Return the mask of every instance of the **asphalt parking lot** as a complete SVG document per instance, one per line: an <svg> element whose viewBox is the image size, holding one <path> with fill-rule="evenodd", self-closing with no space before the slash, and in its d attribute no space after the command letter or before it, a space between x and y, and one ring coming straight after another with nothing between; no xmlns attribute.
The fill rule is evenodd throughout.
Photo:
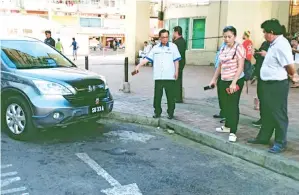
<svg viewBox="0 0 299 195"><path fill-rule="evenodd" d="M165 130L137 125L122 123L115 121L103 121L99 124L93 124L85 123L62 129L55 129L40 133L36 139L29 142L14 141L2 133L1 164L1 194L44 195L99 195L103 194L116 195L201 195L245 194L260 195L286 194L292 195L299 194L299 182L254 165L191 141L174 134L170 134Z"/></svg>

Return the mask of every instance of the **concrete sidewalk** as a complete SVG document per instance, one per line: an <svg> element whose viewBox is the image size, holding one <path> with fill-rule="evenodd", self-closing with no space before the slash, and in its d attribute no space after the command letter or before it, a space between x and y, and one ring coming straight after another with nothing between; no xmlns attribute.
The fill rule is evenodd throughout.
<svg viewBox="0 0 299 195"><path fill-rule="evenodd" d="M299 119L298 115L299 109L299 104L295 103L299 100L299 89L290 89L289 104L289 114L290 124L288 134L288 150L282 154L274 155L267 152L268 147L264 146L247 144L246 140L257 135L259 129L253 127L251 123L259 118L259 113L253 109L253 99L256 94L256 85L249 85L249 95L244 88L241 98L241 111L240 122L237 134L238 138L238 143L232 144L227 142L228 138L228 134L219 134L215 132L215 128L221 126L219 120L213 119L212 115L219 112L216 90L213 90L204 92L202 88L208 84L213 74L213 67L205 66L187 66L184 71L185 103L176 105L175 120L167 123L169 127L181 127L175 129L177 133L228 153L268 168L299 180ZM162 124L166 127L163 119L155 122L151 117L153 113L152 103L153 101L153 94L152 67L144 67L138 75L130 78L131 90L131 94L125 94L119 91L124 75L122 66L102 66L91 66L90 70L105 75L115 98L115 110L117 114L112 116L119 119L130 116L132 117L125 119L129 122L145 122L157 126ZM163 112L166 117L166 102L164 97ZM134 66L130 66L130 71L133 70Z"/></svg>

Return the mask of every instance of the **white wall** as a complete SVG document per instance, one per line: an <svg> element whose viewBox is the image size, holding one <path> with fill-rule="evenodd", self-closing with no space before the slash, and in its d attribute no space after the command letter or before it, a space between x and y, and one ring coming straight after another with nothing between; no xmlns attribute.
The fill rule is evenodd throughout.
<svg viewBox="0 0 299 195"><path fill-rule="evenodd" d="M289 1L212 1L208 5L181 7L176 8L176 7L167 8L165 12L165 20L173 18L196 17L206 17L206 29L205 36L210 37L221 36L223 28L228 25L236 27L238 34L237 40L242 43L242 35L245 30L250 30L252 35L252 39L256 48L264 41L262 30L260 26L262 22L268 19L275 18L279 19L287 28L288 21L289 7ZM214 62L214 59L217 47L222 41L221 37L220 39L205 39L205 49L199 50L188 50L186 53L186 60L188 65L208 65ZM188 30L192 32L192 27Z"/></svg>

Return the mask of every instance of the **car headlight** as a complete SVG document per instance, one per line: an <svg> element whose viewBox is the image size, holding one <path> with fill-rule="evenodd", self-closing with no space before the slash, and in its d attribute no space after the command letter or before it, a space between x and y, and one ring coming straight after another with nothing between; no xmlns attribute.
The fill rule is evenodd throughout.
<svg viewBox="0 0 299 195"><path fill-rule="evenodd" d="M40 91L43 95L71 95L72 93L68 88L60 84L54 82L39 80L33 80L33 81L36 86Z"/></svg>

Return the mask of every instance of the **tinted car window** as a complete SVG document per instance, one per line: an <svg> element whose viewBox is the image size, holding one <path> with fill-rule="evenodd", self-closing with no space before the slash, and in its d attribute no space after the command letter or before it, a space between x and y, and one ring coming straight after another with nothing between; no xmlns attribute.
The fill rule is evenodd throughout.
<svg viewBox="0 0 299 195"><path fill-rule="evenodd" d="M1 57L5 64L12 68L23 69L46 68L66 67L70 67L75 66L58 52L51 47L47 45L42 42L36 41L9 40L4 41L0 41L1 51Z"/></svg>

